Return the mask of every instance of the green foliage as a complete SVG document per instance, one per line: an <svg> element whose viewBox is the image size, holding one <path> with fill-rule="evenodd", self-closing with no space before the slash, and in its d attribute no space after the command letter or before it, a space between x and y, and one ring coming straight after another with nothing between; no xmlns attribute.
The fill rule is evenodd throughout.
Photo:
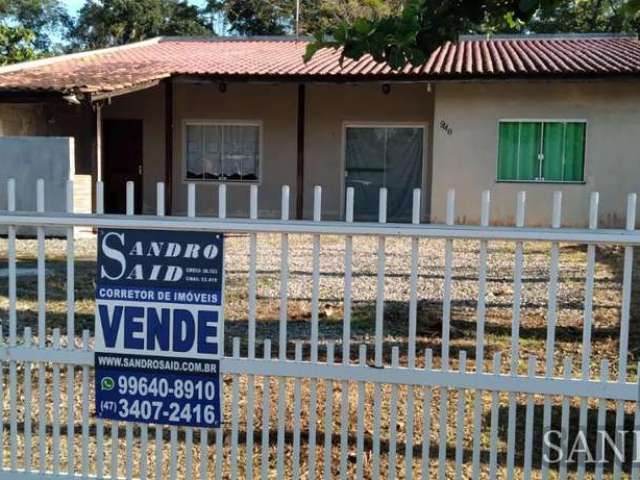
<svg viewBox="0 0 640 480"><path fill-rule="evenodd" d="M209 0L206 10L214 14L222 15L230 32L242 35L279 35L295 33L296 0ZM373 19L391 15L398 8L402 5L402 0L300 0L300 16L298 26L298 32L303 35L311 35L331 28L341 21L352 22L361 18Z"/></svg>
<svg viewBox="0 0 640 480"><path fill-rule="evenodd" d="M36 58L35 41L35 36L32 31L21 27L11 27L0 24L0 65L30 60Z"/></svg>
<svg viewBox="0 0 640 480"><path fill-rule="evenodd" d="M87 0L80 12L72 33L74 46L78 48L97 48L124 44L160 35L211 35L212 32L197 7L190 5L184 0Z"/></svg>
<svg viewBox="0 0 640 480"><path fill-rule="evenodd" d="M572 32L637 32L640 25L637 13L640 9L640 0L574 0L561 3L554 8L541 9L527 27L531 30L537 32L552 33L557 31Z"/></svg>
<svg viewBox="0 0 640 480"><path fill-rule="evenodd" d="M65 8L59 0L5 0L3 9L3 0L0 0L0 16L7 24L20 27L30 31L33 35L33 45L40 55L59 50L59 46L54 44L54 39L61 39L68 31L71 26L72 21Z"/></svg>
<svg viewBox="0 0 640 480"><path fill-rule="evenodd" d="M406 0L394 15L387 16L361 17L354 19L343 19L316 33L314 41L308 48L304 59L309 60L319 49L324 47L341 48L343 57L357 59L368 53L379 61L387 61L397 69L408 63L421 64L433 50L446 41L455 41L459 34L472 33L488 34L522 32L606 32L637 31L640 27L640 0Z"/></svg>
<svg viewBox="0 0 640 480"><path fill-rule="evenodd" d="M485 22L507 17L511 22L528 20L534 12L537 3L531 6L529 0L495 0L491 1L467 0L407 0L397 14L381 18L357 19L351 22L344 20L333 28L318 35L314 44L308 48L306 59L310 58L314 51L322 47L343 47L343 56L356 59L365 54L370 54L378 61L386 61L398 69L408 63L418 64L424 62L427 55L444 42L455 39L458 34L482 31Z"/></svg>
<svg viewBox="0 0 640 480"><path fill-rule="evenodd" d="M70 20L64 8L58 0L0 0L0 64L4 64L28 60L60 51L59 45L55 44L52 38L58 38L64 34L70 25Z"/></svg>
<svg viewBox="0 0 640 480"><path fill-rule="evenodd" d="M301 7L298 30L301 35L312 35L316 39L308 47L305 58L309 59L322 47L342 48L343 57L358 59L366 53L397 68L409 63L421 63L436 47L465 33L486 34L528 32L552 33L559 32L636 32L640 30L640 0L300 0ZM274 35L293 34L296 29L296 0L208 0L207 7L202 10L184 0L86 0L75 23L68 15L61 0L0 0L0 63L8 63L58 53L65 49L88 49L123 44L159 35L212 35L211 18L224 18L229 32L242 35Z"/></svg>
<svg viewBox="0 0 640 480"><path fill-rule="evenodd" d="M290 29L293 12L291 2L287 1L277 0L266 2L262 0L208 0L207 10L224 16L231 32L242 35L284 35Z"/></svg>

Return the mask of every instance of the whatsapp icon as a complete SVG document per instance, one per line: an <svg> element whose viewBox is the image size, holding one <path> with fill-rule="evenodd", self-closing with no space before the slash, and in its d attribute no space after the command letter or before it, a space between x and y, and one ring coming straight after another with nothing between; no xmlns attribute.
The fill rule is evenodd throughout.
<svg viewBox="0 0 640 480"><path fill-rule="evenodd" d="M112 390L115 386L115 382L113 378L109 377L104 377L101 381L101 389L107 391L108 391Z"/></svg>

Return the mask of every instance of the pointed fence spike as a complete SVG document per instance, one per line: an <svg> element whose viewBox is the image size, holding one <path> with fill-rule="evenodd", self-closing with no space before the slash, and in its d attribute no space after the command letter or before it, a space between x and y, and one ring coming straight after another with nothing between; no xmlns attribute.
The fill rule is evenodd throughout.
<svg viewBox="0 0 640 480"><path fill-rule="evenodd" d="M227 214L226 210L226 184L220 184L218 190L218 218L225 219Z"/></svg>
<svg viewBox="0 0 640 480"><path fill-rule="evenodd" d="M562 191L555 191L553 197L552 220L552 228L560 228L561 224L562 212Z"/></svg>
<svg viewBox="0 0 640 480"><path fill-rule="evenodd" d="M333 364L334 362L335 350L335 346L334 342L327 342L326 346L327 356L327 363L329 364Z"/></svg>
<svg viewBox="0 0 640 480"><path fill-rule="evenodd" d="M165 186L163 182L157 182L156 195L156 208L157 216L165 216Z"/></svg>
<svg viewBox="0 0 640 480"><path fill-rule="evenodd" d="M345 221L348 223L352 223L354 220L354 188L348 186L346 194L345 217Z"/></svg>
<svg viewBox="0 0 640 480"><path fill-rule="evenodd" d="M526 191L519 191L517 197L516 221L516 227L524 227L525 221L526 197Z"/></svg>
<svg viewBox="0 0 640 480"><path fill-rule="evenodd" d="M626 230L634 230L636 221L636 213L637 197L636 193L631 193L628 196L627 201Z"/></svg>
<svg viewBox="0 0 640 480"><path fill-rule="evenodd" d="M378 218L379 223L387 223L387 197L388 195L386 187L382 187L379 191L379 220Z"/></svg>
<svg viewBox="0 0 640 480"><path fill-rule="evenodd" d="M73 180L68 180L66 183L66 212L72 214L74 210L74 184Z"/></svg>
<svg viewBox="0 0 640 480"><path fill-rule="evenodd" d="M314 189L313 217L314 222L318 222L321 220L322 200L322 186L315 186Z"/></svg>
<svg viewBox="0 0 640 480"><path fill-rule="evenodd" d="M481 205L481 226L488 226L490 222L490 205L491 193L488 189L482 192Z"/></svg>
<svg viewBox="0 0 640 480"><path fill-rule="evenodd" d="M590 196L589 217L589 229L596 229L598 226L598 219L599 197L599 192L592 192Z"/></svg>
<svg viewBox="0 0 640 480"><path fill-rule="evenodd" d="M459 373L464 373L466 372L466 368L467 354L466 350L461 350L459 353Z"/></svg>
<svg viewBox="0 0 640 480"><path fill-rule="evenodd" d="M394 368L398 368L399 366L399 347L395 346L393 347L392 348L392 367Z"/></svg>
<svg viewBox="0 0 640 480"><path fill-rule="evenodd" d="M432 369L433 353L432 349L428 348L426 349L425 350L425 370L429 371Z"/></svg>
<svg viewBox="0 0 640 480"><path fill-rule="evenodd" d="M421 191L419 188L415 188L413 191L412 215L412 224L420 224L421 202Z"/></svg>
<svg viewBox="0 0 640 480"><path fill-rule="evenodd" d="M134 191L135 187L133 181L126 181L126 215L134 215Z"/></svg>
<svg viewBox="0 0 640 480"><path fill-rule="evenodd" d="M362 365L366 365L367 355L367 347L364 343L359 346L359 364Z"/></svg>
<svg viewBox="0 0 640 480"><path fill-rule="evenodd" d="M196 186L193 182L188 184L187 199L188 200L187 213L188 217L196 217Z"/></svg>
<svg viewBox="0 0 640 480"><path fill-rule="evenodd" d="M40 178L37 180L36 191L36 201L37 213L41 213L45 211L45 185L44 180Z"/></svg>
<svg viewBox="0 0 640 480"><path fill-rule="evenodd" d="M290 187L287 185L283 185L281 191L281 220L285 221L289 220L290 198Z"/></svg>
<svg viewBox="0 0 640 480"><path fill-rule="evenodd" d="M101 181L96 181L96 214L100 215L104 214L104 183Z"/></svg>
<svg viewBox="0 0 640 480"><path fill-rule="evenodd" d="M10 178L7 182L7 207L8 211L15 211L16 207L15 202L15 178Z"/></svg>
<svg viewBox="0 0 640 480"><path fill-rule="evenodd" d="M238 358L240 355L240 339L239 337L235 337L233 338L232 349L232 354L234 358Z"/></svg>
<svg viewBox="0 0 640 480"><path fill-rule="evenodd" d="M258 186L253 183L250 187L250 219L258 219Z"/></svg>
<svg viewBox="0 0 640 480"><path fill-rule="evenodd" d="M446 225L454 225L455 221L455 190L451 189L447 191L446 208Z"/></svg>

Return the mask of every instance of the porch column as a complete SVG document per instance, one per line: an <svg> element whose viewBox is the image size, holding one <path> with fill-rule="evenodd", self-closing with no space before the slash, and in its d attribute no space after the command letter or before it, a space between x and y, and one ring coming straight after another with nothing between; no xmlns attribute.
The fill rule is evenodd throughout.
<svg viewBox="0 0 640 480"><path fill-rule="evenodd" d="M174 130L174 87L172 79L170 78L165 81L165 181L165 213L170 216L172 211L173 175L173 164Z"/></svg>
<svg viewBox="0 0 640 480"><path fill-rule="evenodd" d="M97 181L102 181L103 177L102 140L102 106L101 102L96 102L95 107L95 118L96 126L95 124L96 136L95 134L96 142L96 171Z"/></svg>
<svg viewBox="0 0 640 480"><path fill-rule="evenodd" d="M300 221L303 217L304 180L304 151L305 129L306 85L301 83L298 87L297 120L297 171L296 206L296 218Z"/></svg>
<svg viewBox="0 0 640 480"><path fill-rule="evenodd" d="M92 181L91 190L91 200L93 211L97 211L97 196L96 187L98 181L102 181L103 173L102 131L102 101L97 101L88 105L89 113L93 120L90 129L92 139L90 152L91 158L91 177Z"/></svg>

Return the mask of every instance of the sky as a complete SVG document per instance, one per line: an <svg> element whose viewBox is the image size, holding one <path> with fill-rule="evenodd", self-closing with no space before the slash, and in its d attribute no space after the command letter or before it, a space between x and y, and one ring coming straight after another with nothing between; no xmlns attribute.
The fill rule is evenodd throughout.
<svg viewBox="0 0 640 480"><path fill-rule="evenodd" d="M75 14L81 7L84 2L84 0L63 0L62 4L65 4L70 13Z"/></svg>

